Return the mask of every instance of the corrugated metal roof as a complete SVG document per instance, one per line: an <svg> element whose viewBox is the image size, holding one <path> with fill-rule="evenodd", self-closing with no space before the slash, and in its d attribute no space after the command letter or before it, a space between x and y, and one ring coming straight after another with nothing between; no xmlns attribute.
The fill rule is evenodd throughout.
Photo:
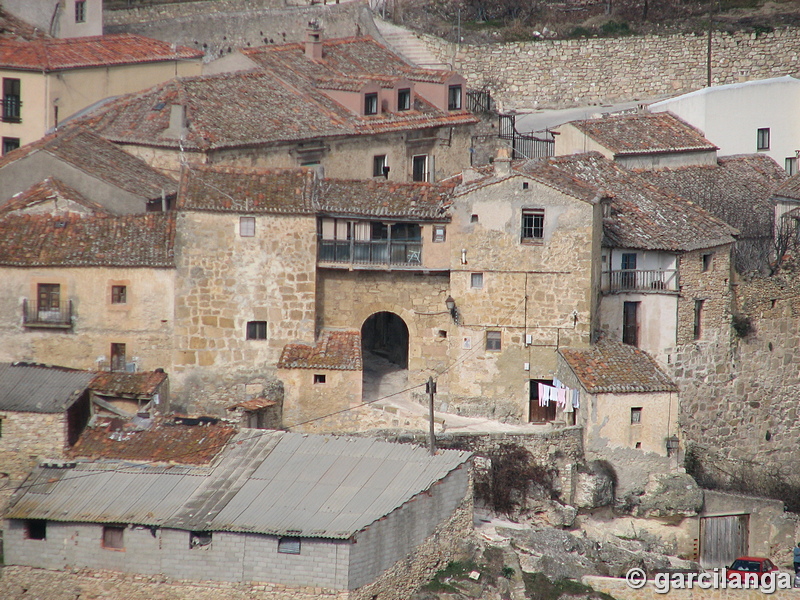
<svg viewBox="0 0 800 600"><path fill-rule="evenodd" d="M59 413L65 411L87 388L95 373L64 368L39 365L0 363L0 410L11 411L43 413Z"/></svg>
<svg viewBox="0 0 800 600"><path fill-rule="evenodd" d="M22 487L6 517L151 525L190 530L218 530L346 539L424 491L470 459L467 452L444 450L432 458L424 448L370 439L307 435L275 431L241 430L219 457L213 468L172 467L168 468L107 461L79 464L73 469L39 468ZM48 493L36 493L45 484Z"/></svg>

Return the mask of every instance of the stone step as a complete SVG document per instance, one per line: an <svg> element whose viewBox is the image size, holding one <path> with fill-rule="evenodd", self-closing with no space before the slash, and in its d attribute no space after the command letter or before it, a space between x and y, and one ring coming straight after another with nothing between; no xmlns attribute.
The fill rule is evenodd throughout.
<svg viewBox="0 0 800 600"><path fill-rule="evenodd" d="M419 36L409 29L387 22L375 16L375 24L386 42L390 48L411 64L425 68L444 68L441 60L430 51L425 43Z"/></svg>

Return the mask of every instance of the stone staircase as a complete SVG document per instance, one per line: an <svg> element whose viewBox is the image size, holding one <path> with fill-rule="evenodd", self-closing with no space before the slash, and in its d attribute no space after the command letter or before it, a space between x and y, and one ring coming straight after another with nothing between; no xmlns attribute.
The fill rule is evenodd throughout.
<svg viewBox="0 0 800 600"><path fill-rule="evenodd" d="M450 69L451 67L431 52L422 38L414 32L408 29L383 20L375 14L374 19L377 28L389 48L395 52L408 62L418 67L432 69Z"/></svg>

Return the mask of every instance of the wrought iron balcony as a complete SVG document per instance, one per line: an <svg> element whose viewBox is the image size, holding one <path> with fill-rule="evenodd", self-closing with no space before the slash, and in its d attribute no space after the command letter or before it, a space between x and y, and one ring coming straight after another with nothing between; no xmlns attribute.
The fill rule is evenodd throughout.
<svg viewBox="0 0 800 600"><path fill-rule="evenodd" d="M602 288L604 292L678 292L678 270L646 270L624 269L603 272L603 284Z"/></svg>
<svg viewBox="0 0 800 600"><path fill-rule="evenodd" d="M22 103L19 96L10 95L8 96L4 96L2 100L2 121L5 122L15 122L13 123L21 122L21 109Z"/></svg>
<svg viewBox="0 0 800 600"><path fill-rule="evenodd" d="M411 267L422 268L422 240L375 240L367 241L345 240L318 240L318 263L335 263L343 266L350 265L357 267L361 266L367 268L372 266Z"/></svg>
<svg viewBox="0 0 800 600"><path fill-rule="evenodd" d="M52 306L44 307L40 307L34 302L29 302L26 298L23 302L23 323L25 327L51 328L66 329L72 328L73 308L71 300L61 303L57 308Z"/></svg>

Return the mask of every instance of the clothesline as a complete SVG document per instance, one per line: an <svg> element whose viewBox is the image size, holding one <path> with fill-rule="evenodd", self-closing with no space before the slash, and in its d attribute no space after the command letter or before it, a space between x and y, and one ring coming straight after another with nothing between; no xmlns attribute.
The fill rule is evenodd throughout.
<svg viewBox="0 0 800 600"><path fill-rule="evenodd" d="M572 389L567 387L557 379L554 379L552 386L542 383L538 383L538 389L539 405L543 407L549 406L550 402L555 402L557 406L563 407L564 412L574 412L574 409L579 408L580 404L580 393L579 389Z"/></svg>

